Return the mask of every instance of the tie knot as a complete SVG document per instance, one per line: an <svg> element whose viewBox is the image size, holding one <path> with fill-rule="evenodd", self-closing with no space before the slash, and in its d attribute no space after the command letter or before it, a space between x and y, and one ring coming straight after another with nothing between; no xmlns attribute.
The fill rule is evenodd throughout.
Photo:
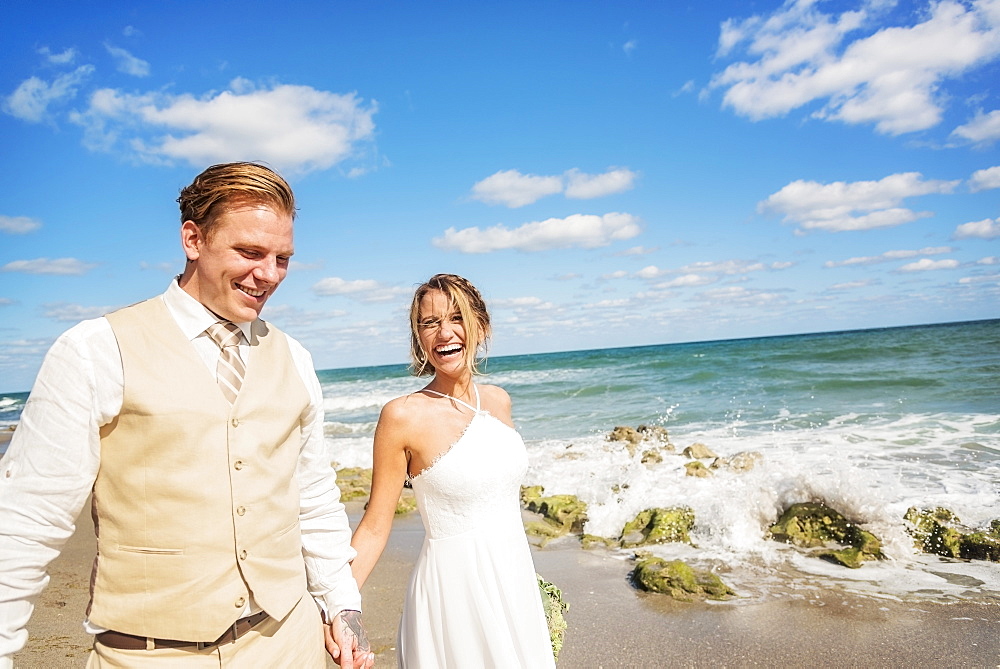
<svg viewBox="0 0 1000 669"><path fill-rule="evenodd" d="M235 324L228 321L219 321L206 328L206 331L213 340L222 348L239 345L241 338L241 329Z"/></svg>

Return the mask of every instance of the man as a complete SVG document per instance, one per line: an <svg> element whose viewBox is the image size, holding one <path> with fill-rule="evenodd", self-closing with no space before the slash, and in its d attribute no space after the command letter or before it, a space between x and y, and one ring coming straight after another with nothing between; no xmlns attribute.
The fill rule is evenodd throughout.
<svg viewBox="0 0 1000 669"><path fill-rule="evenodd" d="M271 170L251 162L210 166L180 193L181 241L187 260L185 270L160 296L73 327L56 341L43 363L0 470L0 669L12 667L11 656L24 645L34 600L47 583L46 567L74 530L74 521L90 494L98 544L85 627L96 637L87 667L325 667L324 647L344 667L371 667L374 661L360 618L360 594L350 571L350 528L324 445L322 395L309 354L295 341L258 316L285 276L293 249L294 197L288 184Z"/></svg>

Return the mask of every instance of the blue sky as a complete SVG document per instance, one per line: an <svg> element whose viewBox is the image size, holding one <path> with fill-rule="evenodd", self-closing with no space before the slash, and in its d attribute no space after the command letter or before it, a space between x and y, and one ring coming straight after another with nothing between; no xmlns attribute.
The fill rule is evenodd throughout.
<svg viewBox="0 0 1000 669"><path fill-rule="evenodd" d="M200 169L217 162L258 159L280 170L292 182L299 204L293 270L263 313L311 349L318 369L404 362L407 349L405 312L413 287L437 271L463 274L479 286L493 309L495 355L746 337L1000 317L1000 2L559 2L33 3L11 0L0 8L4 31L0 77L0 391L28 391L48 345L72 324L161 292L182 266L175 197Z"/></svg>

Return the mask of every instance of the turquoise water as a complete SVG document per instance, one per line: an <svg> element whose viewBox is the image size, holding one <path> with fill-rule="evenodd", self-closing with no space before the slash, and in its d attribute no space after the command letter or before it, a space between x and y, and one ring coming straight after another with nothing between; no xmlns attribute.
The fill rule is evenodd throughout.
<svg viewBox="0 0 1000 669"><path fill-rule="evenodd" d="M616 537L623 523L648 506L690 505L696 512L695 548L669 545L654 550L665 557L678 557L719 571L748 599L798 591L810 583L895 596L1000 598L1000 565L951 561L915 553L901 517L909 506L947 506L972 528L1000 517L1000 319L965 323L491 358L482 381L506 387L514 402L514 420L527 443L531 463L526 483L544 485L547 494L575 493L590 505L587 532ZM372 438L379 411L388 399L416 390L427 382L408 376L404 365L319 371L325 399L327 439L332 460L344 466L370 466ZM884 539L889 560L852 571L817 561L764 538L764 531L790 503L811 500L824 501ZM751 450L763 455L762 465L743 475L723 470L706 479L685 476L684 457L674 454L649 467L605 436L614 426L663 425L677 450L699 441L723 457ZM27 394L0 396L0 426L15 423Z"/></svg>

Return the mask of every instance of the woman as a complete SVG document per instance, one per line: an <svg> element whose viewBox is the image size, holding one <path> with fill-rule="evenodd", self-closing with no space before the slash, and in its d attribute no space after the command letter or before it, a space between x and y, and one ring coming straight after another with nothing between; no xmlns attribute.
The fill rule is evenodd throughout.
<svg viewBox="0 0 1000 669"><path fill-rule="evenodd" d="M365 582L385 546L404 481L410 480L425 529L425 540L411 576L399 630L398 656L401 668L555 667L531 555L520 520L519 489L528 462L524 444L512 425L509 395L497 386L474 384L479 348L484 348L491 331L488 311L478 290L459 275L437 274L416 290L410 309L412 367L417 376L434 375L422 390L390 401L381 412L374 439L372 489L369 504L351 542L358 553L352 569L359 586Z"/></svg>

